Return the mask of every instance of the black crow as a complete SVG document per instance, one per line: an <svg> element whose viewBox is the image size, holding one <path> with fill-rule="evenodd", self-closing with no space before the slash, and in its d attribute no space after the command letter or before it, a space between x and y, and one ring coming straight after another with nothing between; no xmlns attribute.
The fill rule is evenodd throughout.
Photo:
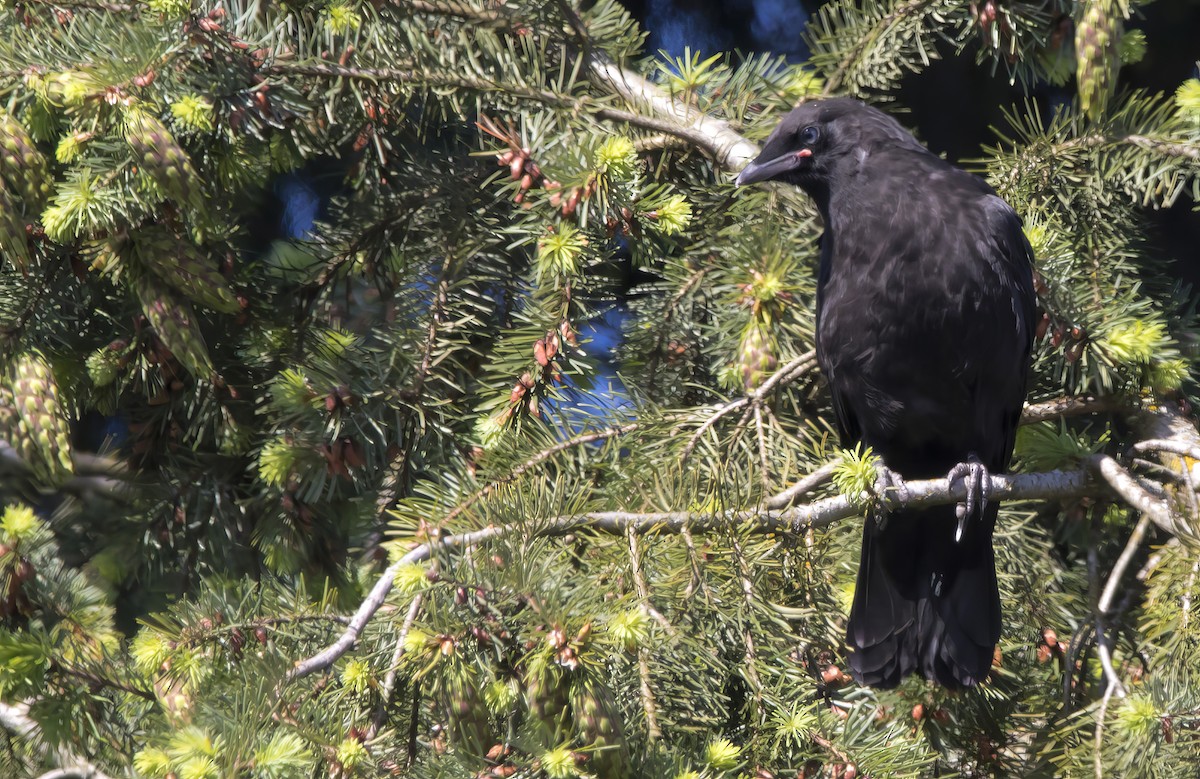
<svg viewBox="0 0 1200 779"><path fill-rule="evenodd" d="M739 174L738 185L774 179L798 186L813 198L823 219L817 301L817 357L832 394L835 416L844 445L863 442L882 458L887 479L903 495L903 479L965 479L969 496L964 504L916 510L898 509L866 520L856 587L847 630L850 666L861 684L892 688L913 671L952 689L976 684L987 676L1002 626L992 540L998 506L987 501L988 473L1003 472L1009 464L1024 397L1036 312L1031 251L1017 214L985 181L936 157L891 117L854 99L838 98L806 103L786 116L767 141L761 155Z"/></svg>

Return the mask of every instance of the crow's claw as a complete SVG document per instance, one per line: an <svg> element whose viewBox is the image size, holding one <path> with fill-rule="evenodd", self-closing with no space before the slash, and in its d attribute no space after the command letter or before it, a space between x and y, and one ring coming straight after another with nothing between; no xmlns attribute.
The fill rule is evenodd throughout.
<svg viewBox="0 0 1200 779"><path fill-rule="evenodd" d="M897 472L880 463L877 467L877 478L875 486L876 493L885 504L889 504L894 499L902 504L908 502L911 497L910 491L902 476Z"/></svg>
<svg viewBox="0 0 1200 779"><path fill-rule="evenodd" d="M948 486L952 489L955 481L961 479L965 481L966 493L965 501L956 505L957 526L954 541L960 541L968 518L977 514L981 515L986 508L991 489L990 475L987 469L974 453L970 453L967 462L954 466L947 475Z"/></svg>

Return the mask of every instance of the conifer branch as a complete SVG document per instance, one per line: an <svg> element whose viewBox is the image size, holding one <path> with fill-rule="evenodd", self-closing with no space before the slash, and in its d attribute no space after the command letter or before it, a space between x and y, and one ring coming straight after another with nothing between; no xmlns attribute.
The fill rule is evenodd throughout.
<svg viewBox="0 0 1200 779"><path fill-rule="evenodd" d="M23 739L29 739L40 732L40 727L28 714L28 707L23 704L13 704L0 701L0 727ZM80 777L84 779L113 779L108 775L82 757L73 754L58 752L56 756L56 763L69 765L41 774L40 779L52 779L70 777Z"/></svg>
<svg viewBox="0 0 1200 779"><path fill-rule="evenodd" d="M825 96L837 95L855 66L869 49L901 20L918 13L928 6L933 5L936 0L908 0L908 2L899 3L889 12L873 23L868 33L862 36L851 45L832 73L828 74L823 92ZM829 6L822 10L826 13L831 13Z"/></svg>
<svg viewBox="0 0 1200 779"><path fill-rule="evenodd" d="M347 628L337 640L319 653L296 663L288 675L288 680L295 680L326 668L353 648L363 630L385 601L395 576L402 566L431 559L435 550L473 547L495 539L518 533L529 533L544 536L559 536L582 528L612 534L675 534L685 531L714 532L736 528L758 533L800 533L811 527L825 526L862 513L859 504L846 496L838 495L785 509L764 511L740 510L706 513L681 511L644 513L616 511L592 512L552 518L532 525L528 523L489 527L474 531L443 536L437 540L416 546L384 571L351 619ZM991 475L991 500L1043 500L1104 494L1104 488L1093 479L1089 468L1027 474ZM962 479L949 486L945 479L906 481L910 497L903 506L917 508L956 503L966 499L966 486Z"/></svg>
<svg viewBox="0 0 1200 779"><path fill-rule="evenodd" d="M493 480L483 487L472 493L449 512L443 523L450 523L479 500L488 496L496 489L517 479L526 472L552 457L571 448L627 434L639 428L640 423L632 422L624 425L613 426L602 430L581 434L555 444L540 451L501 477Z"/></svg>
<svg viewBox="0 0 1200 779"><path fill-rule="evenodd" d="M647 109L663 121L663 133L687 140L707 154L722 167L730 171L738 171L756 157L760 150L758 146L748 141L726 121L698 111L640 75L618 64L607 53L592 46L584 24L572 7L567 2L559 2L559 6L584 50L583 54L592 83L605 90L620 96L630 104Z"/></svg>
<svg viewBox="0 0 1200 779"><path fill-rule="evenodd" d="M757 147L742 138L723 121L702 115L684 123L642 114L610 106L604 98L576 97L520 84L498 82L456 74L435 72L416 69L353 67L329 63L288 63L278 61L262 68L265 74L291 77L300 76L380 82L391 82L444 89L461 89L481 93L500 94L507 98L537 103L549 107L590 115L599 120L611 121L677 137L706 152L729 170L738 170L757 155ZM669 106L673 104L657 87L636 74L626 73L625 77L611 83L620 95L639 95L656 100L652 105ZM604 69L605 77L616 78L624 71L614 66ZM671 112L663 108L665 114L672 116Z"/></svg>
<svg viewBox="0 0 1200 779"><path fill-rule="evenodd" d="M713 414L692 435L680 456L680 463L685 462L692 453L702 437L723 417L750 404L755 405L759 404L778 386L783 386L801 377L816 367L815 350L810 350L791 361L773 374L750 394L728 402L717 407Z"/></svg>

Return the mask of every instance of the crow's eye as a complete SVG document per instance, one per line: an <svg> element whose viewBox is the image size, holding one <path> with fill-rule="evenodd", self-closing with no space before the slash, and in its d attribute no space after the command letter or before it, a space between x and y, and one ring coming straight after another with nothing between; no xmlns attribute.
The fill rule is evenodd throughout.
<svg viewBox="0 0 1200 779"><path fill-rule="evenodd" d="M802 144L806 146L810 146L816 142L820 136L820 131L818 127L814 126L805 127L800 133L799 139Z"/></svg>

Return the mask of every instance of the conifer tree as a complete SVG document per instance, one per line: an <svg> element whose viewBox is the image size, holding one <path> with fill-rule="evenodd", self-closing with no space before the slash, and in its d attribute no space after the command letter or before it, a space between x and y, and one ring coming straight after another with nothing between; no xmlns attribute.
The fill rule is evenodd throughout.
<svg viewBox="0 0 1200 779"><path fill-rule="evenodd" d="M768 55L648 54L637 25L615 0L289 0L28 1L0 8L0 726L0 775L118 777L620 777L1193 776L1200 757L1198 553L1195 296L1166 275L1146 213L1200 195L1200 80L1159 95L1122 88L1121 67L1154 43L1123 29L1139 8L1127 0L1036 3L834 0L812 22L804 66ZM972 58L1022 84L1077 81L1077 103L1051 115L1021 102L977 168L1022 215L1036 255L1042 319L1015 474L993 477L993 496L1004 500L996 541L1005 626L990 680L958 694L912 679L893 692L859 688L841 669L861 517L883 507L870 451L840 449L812 352L817 213L798 191L732 188L733 177L785 112L801 100L843 93L885 103L938 53ZM274 190L299 170L333 191L309 229L272 236ZM591 334L615 307L624 312L615 383ZM940 480L909 483L912 502L951 503L960 496Z"/></svg>

